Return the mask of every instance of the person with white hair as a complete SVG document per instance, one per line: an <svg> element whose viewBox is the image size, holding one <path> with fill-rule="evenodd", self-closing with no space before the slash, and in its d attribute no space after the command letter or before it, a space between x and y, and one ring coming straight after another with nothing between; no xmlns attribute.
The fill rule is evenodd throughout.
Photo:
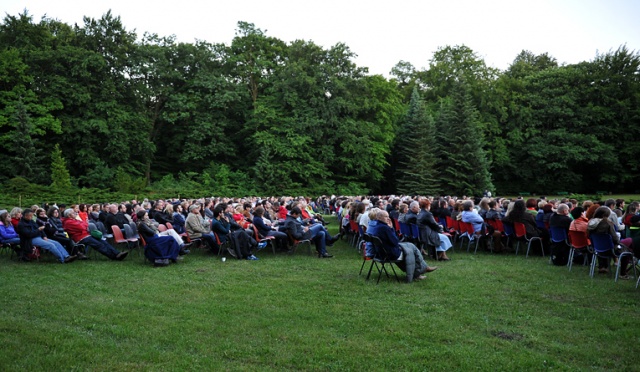
<svg viewBox="0 0 640 372"><path fill-rule="evenodd" d="M368 233L379 238L385 248L386 256L382 256L385 252L375 250L375 245L373 254L383 259L402 260L398 265L407 275L407 282L411 282L415 279L420 280L427 279L423 274L437 270L437 267L429 267L418 248L412 243L399 241L396 234L389 216L385 210L380 210L377 214L377 223L374 229L370 229Z"/></svg>

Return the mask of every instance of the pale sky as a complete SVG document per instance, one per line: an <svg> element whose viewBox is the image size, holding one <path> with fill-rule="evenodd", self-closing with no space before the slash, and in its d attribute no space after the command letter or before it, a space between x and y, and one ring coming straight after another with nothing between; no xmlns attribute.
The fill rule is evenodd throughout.
<svg viewBox="0 0 640 372"><path fill-rule="evenodd" d="M536 54L548 53L563 65L593 60L597 52L605 53L625 44L630 50L640 51L640 0L543 0L529 1L505 0L487 1L471 0L427 1L326 0L322 1L202 0L163 1L115 0L0 0L0 9L4 14L17 15L26 8L36 22L44 15L71 24L83 25L82 16L99 18L110 9L114 15L120 16L126 30L135 31L140 38L145 31L163 36L175 35L178 41L193 42L197 39L229 45L234 35L238 20L253 23L269 35L288 42L298 39L309 40L327 49L339 42L345 43L357 54L356 65L369 68L370 73L388 76L392 67L402 59L409 62L419 69L427 67L434 51L447 45L466 45L484 59L488 66L505 70L521 50L529 50Z"/></svg>

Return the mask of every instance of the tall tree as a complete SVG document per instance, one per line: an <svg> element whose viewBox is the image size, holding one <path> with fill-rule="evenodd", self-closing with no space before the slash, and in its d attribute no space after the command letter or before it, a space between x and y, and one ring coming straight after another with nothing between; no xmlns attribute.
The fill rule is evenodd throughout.
<svg viewBox="0 0 640 372"><path fill-rule="evenodd" d="M426 112L425 107L416 87L414 87L406 116L399 131L396 148L399 160L399 164L397 168L397 184L398 192L411 195L434 195L439 192L436 165L437 161L436 154L436 144L435 137L436 133L434 120L430 114Z"/></svg>
<svg viewBox="0 0 640 372"><path fill-rule="evenodd" d="M439 158L440 190L444 193L451 193L457 195L481 195L484 190L493 190L489 169L489 165L484 148L484 139L477 111L462 78L453 87L451 96L440 100L440 106L436 123L439 147L438 160Z"/></svg>

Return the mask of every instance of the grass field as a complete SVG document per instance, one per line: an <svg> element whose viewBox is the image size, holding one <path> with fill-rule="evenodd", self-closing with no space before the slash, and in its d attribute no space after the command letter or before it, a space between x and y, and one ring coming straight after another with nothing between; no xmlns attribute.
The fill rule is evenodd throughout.
<svg viewBox="0 0 640 372"><path fill-rule="evenodd" d="M21 264L0 255L0 343L0 370L88 370L111 371L134 370L380 370L640 370L640 313L638 309L640 290L634 290L635 281L614 282L612 276L600 275L590 280L587 267L575 266L572 271L547 264L548 260L536 256L525 259L523 255L453 252L451 262L437 263L440 269L428 275L428 280L406 284L383 278L379 285L358 276L361 260L353 249L342 241L330 250L335 259L317 259L302 250L292 256L261 251L259 262L222 260L202 250L187 256L184 261L166 268L153 268L134 253L123 263L100 258L61 266L48 257L45 262ZM329 227L337 229L335 220Z"/></svg>

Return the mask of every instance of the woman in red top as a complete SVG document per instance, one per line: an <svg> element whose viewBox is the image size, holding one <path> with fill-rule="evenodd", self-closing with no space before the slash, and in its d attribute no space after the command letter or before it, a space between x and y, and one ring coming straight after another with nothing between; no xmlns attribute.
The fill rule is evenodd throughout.
<svg viewBox="0 0 640 372"><path fill-rule="evenodd" d="M85 204L80 204L79 207L78 215L83 222L88 223L88 218L87 205Z"/></svg>
<svg viewBox="0 0 640 372"><path fill-rule="evenodd" d="M623 224L626 226L631 226L631 218L638 213L638 205L636 202L632 202L634 203L629 204L623 217Z"/></svg>
<svg viewBox="0 0 640 372"><path fill-rule="evenodd" d="M11 210L10 215L11 219L11 223L15 229L17 226L17 225L22 217L22 209L18 207L16 207Z"/></svg>

